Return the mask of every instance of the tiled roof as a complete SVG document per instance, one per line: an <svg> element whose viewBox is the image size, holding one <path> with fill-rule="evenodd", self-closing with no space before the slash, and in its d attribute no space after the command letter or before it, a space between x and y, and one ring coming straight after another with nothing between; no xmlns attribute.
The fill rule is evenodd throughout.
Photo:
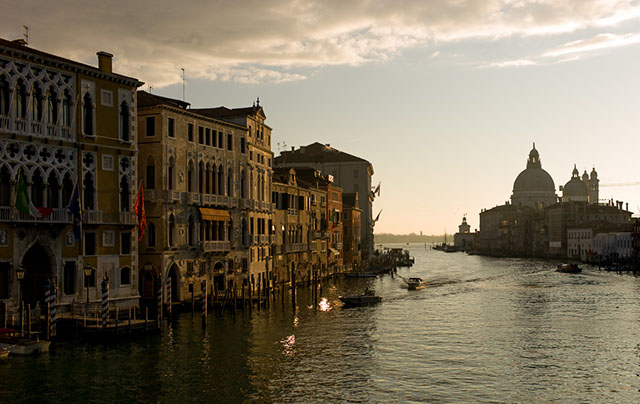
<svg viewBox="0 0 640 404"><path fill-rule="evenodd" d="M360 162L369 163L367 160L360 158L323 144L316 142L307 146L301 146L299 149L291 151L283 151L279 156L274 159L274 163L284 165L291 163L320 162Z"/></svg>
<svg viewBox="0 0 640 404"><path fill-rule="evenodd" d="M138 106L141 107L159 105L168 105L180 108L185 109L190 105L189 103L179 100L166 97L160 96L146 92L141 90L137 92Z"/></svg>

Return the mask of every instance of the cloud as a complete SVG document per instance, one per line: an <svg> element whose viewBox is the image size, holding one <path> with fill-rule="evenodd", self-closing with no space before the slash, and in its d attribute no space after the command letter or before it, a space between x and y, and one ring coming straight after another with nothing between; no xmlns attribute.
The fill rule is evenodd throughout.
<svg viewBox="0 0 640 404"><path fill-rule="evenodd" d="M504 61L498 62L494 62L479 66L481 68L500 68L517 67L521 67L537 65L538 63L532 60L526 59L519 59L517 60Z"/></svg>
<svg viewBox="0 0 640 404"><path fill-rule="evenodd" d="M165 0L91 2L75 0L38 1L32 0L4 0L0 27L0 36L11 39L22 35L22 23L31 26L31 45L45 51L94 64L96 50L109 50L116 55L115 67L119 72L136 77L157 87L180 82L180 67L184 67L190 76L218 80L231 80L245 83L282 82L303 79L318 68L334 65L357 65L388 60L406 49L472 39L490 40L516 36L550 35L573 32L580 29L613 26L627 20L640 18L639 0L429 0L350 0L241 0L237 1Z"/></svg>
<svg viewBox="0 0 640 404"><path fill-rule="evenodd" d="M603 33L587 39L583 39L570 42L549 50L542 55L546 57L557 57L588 52L610 48L625 46L640 43L640 34L633 34L619 35L608 33Z"/></svg>

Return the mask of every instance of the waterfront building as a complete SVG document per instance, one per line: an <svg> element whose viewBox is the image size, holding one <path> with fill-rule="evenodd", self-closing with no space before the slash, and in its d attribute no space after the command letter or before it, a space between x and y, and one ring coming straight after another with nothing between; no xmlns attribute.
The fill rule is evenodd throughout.
<svg viewBox="0 0 640 404"><path fill-rule="evenodd" d="M467 223L466 216L463 216L462 223L458 226L459 230L454 236L454 246L459 250L466 251L474 249L474 233L470 233L471 226Z"/></svg>
<svg viewBox="0 0 640 404"><path fill-rule="evenodd" d="M539 154L534 145L530 153L526 168L516 179L510 203L489 209L483 209L480 214L480 233L478 239L478 248L482 253L494 255L554 257L566 257L570 252L579 251L580 247L574 239L568 246L567 230L591 221L602 221L611 225L622 225L629 222L632 213L623 209L622 202L597 203L600 184L594 169L590 178L585 172L581 180L575 167L571 180L562 188L563 200L559 202L553 187L553 179L541 166Z"/></svg>
<svg viewBox="0 0 640 404"><path fill-rule="evenodd" d="M371 178L374 173L372 164L366 160L320 143L316 142L312 144L288 151L283 151L275 160L274 164L278 167L311 167L319 170L326 174L331 176L333 183L347 193L358 193L362 196L358 200L359 204L358 208L362 210L361 217L362 252L364 260L372 257L374 239L373 235L374 223L372 215L373 202L377 191L379 195L379 187L372 191Z"/></svg>
<svg viewBox="0 0 640 404"><path fill-rule="evenodd" d="M236 240L231 252L231 256L236 273L241 272L247 281L253 295L272 283L273 278L272 271L272 248L275 238L273 220L275 206L271 201L271 188L273 172L273 153L271 149L271 140L272 128L265 123L267 118L258 98L251 107L231 108L222 107L193 109L195 113L211 118L237 125L245 129L246 135L236 140L230 138L231 134L218 133L218 145L224 143L229 151L232 143L237 156L241 159L239 170L230 174L232 179L226 178L239 200L239 213L233 219L234 227L233 240Z"/></svg>
<svg viewBox="0 0 640 404"><path fill-rule="evenodd" d="M52 281L58 313L70 311L77 306L91 310L101 302L100 280L108 280L112 305L137 306L138 298L136 217L133 211L133 202L137 194L137 150L136 89L142 84L137 79L116 74L112 69L112 54L98 51L98 68L30 48L22 40L12 41L0 40L0 300L6 303L10 311L16 310L21 300L37 311L45 308L45 287ZM78 196L82 205L82 215L78 212L74 227L74 217L67 208L74 193ZM30 204L30 209L19 211L11 196L17 194L22 203ZM18 272L25 277L20 283L17 278Z"/></svg>
<svg viewBox="0 0 640 404"><path fill-rule="evenodd" d="M361 214L362 210L359 208L358 193L343 193L343 200L344 217L343 221L344 241L344 248L343 265L349 270L355 270L361 268L362 263L361 240Z"/></svg>
<svg viewBox="0 0 640 404"><path fill-rule="evenodd" d="M312 210L312 200L320 196L322 202L326 204L326 192L319 193L302 186L298 182L295 168L276 169L273 176L272 191L272 200L276 206L274 221L276 229L275 233L274 264L274 280L276 284L283 281L288 283L293 282L295 276L295 282L306 282L318 277L321 271L326 268L326 260L318 262L317 258L318 250L326 249L326 244L318 246L313 244L312 240L316 241L315 236L317 220L321 221L326 232L326 222L323 217L316 217L317 211Z"/></svg>
<svg viewBox="0 0 640 404"><path fill-rule="evenodd" d="M615 263L623 263L629 260L633 257L633 253L632 236L631 232L611 232L609 233L600 233L595 235L593 241L593 248L598 262Z"/></svg>
<svg viewBox="0 0 640 404"><path fill-rule="evenodd" d="M602 234L631 234L631 225L628 223L615 224L602 220L594 220L573 226L567 227L567 257L585 262L598 262L607 257L600 255L604 248L596 248L593 243L597 237L602 246L602 240L599 235ZM625 252L625 258L629 255Z"/></svg>
<svg viewBox="0 0 640 404"><path fill-rule="evenodd" d="M172 302L186 301L201 295L203 281L207 281L208 293L217 292L223 293L229 288L250 282L250 249L254 241L255 222L248 231L246 211L242 208L250 205L246 190L248 159L246 144L247 129L242 126L199 114L185 102L140 91L138 95L138 113L141 135L139 140L140 158L145 170L140 170L140 180L144 184L147 221L147 231L140 250L140 293L144 300L155 300L158 281L165 283L170 277ZM255 237L256 245L260 243L259 237Z"/></svg>

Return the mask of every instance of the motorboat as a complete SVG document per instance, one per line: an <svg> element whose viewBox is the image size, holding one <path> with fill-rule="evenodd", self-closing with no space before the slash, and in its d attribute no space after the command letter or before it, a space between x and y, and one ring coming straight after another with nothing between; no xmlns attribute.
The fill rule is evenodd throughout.
<svg viewBox="0 0 640 404"><path fill-rule="evenodd" d="M582 272L582 270L577 264L571 263L569 264L559 264L557 267L556 271L558 272L565 273L578 274Z"/></svg>
<svg viewBox="0 0 640 404"><path fill-rule="evenodd" d="M20 336L18 330L6 329L0 329L0 349L7 349L11 355L30 355L48 352L50 345L50 341L36 339Z"/></svg>
<svg viewBox="0 0 640 404"><path fill-rule="evenodd" d="M339 296L340 301L341 300L345 307L362 306L378 303L382 301L382 297L375 295L372 290L367 289L363 294L355 295L343 296Z"/></svg>
<svg viewBox="0 0 640 404"><path fill-rule="evenodd" d="M420 278L415 277L411 277L413 278L410 278L406 281L408 289L415 289L426 286L426 282Z"/></svg>
<svg viewBox="0 0 640 404"><path fill-rule="evenodd" d="M2 360L8 357L10 352L9 349L5 348L1 348L0 351L0 360Z"/></svg>

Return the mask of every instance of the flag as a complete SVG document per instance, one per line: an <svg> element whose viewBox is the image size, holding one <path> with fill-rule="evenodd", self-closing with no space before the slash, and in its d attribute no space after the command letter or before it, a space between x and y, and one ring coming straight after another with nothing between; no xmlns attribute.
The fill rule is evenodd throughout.
<svg viewBox="0 0 640 404"><path fill-rule="evenodd" d="M141 182L139 189L138 195L134 207L134 211L136 215L138 222L139 229L139 233L138 242L142 241L146 228L146 215L144 207L143 187Z"/></svg>
<svg viewBox="0 0 640 404"><path fill-rule="evenodd" d="M81 205L79 191L78 182L77 179L68 205L68 211L72 214L73 228L74 238L76 242L81 241L82 233L82 209Z"/></svg>
<svg viewBox="0 0 640 404"><path fill-rule="evenodd" d="M23 178L22 173L19 173L18 185L16 192L15 206L17 210L24 214L28 214L36 218L40 218L43 216L41 214L31 201L27 191L26 185Z"/></svg>
<svg viewBox="0 0 640 404"><path fill-rule="evenodd" d="M380 182L374 190L373 193L375 196L376 192L379 197L380 195L380 188L381 184Z"/></svg>
<svg viewBox="0 0 640 404"><path fill-rule="evenodd" d="M383 210L381 210L373 221L373 223L376 223L378 220L382 211Z"/></svg>

